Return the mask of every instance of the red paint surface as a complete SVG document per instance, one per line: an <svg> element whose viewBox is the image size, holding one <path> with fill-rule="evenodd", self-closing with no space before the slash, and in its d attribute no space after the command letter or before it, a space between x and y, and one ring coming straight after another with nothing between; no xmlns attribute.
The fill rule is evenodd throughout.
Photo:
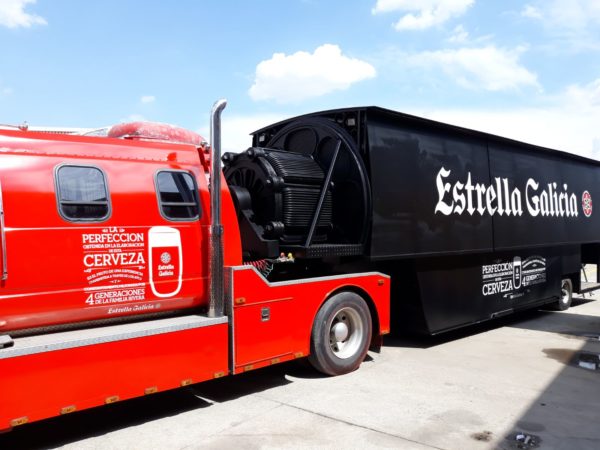
<svg viewBox="0 0 600 450"><path fill-rule="evenodd" d="M389 299L390 286L389 278L383 275L358 275L350 277L331 279L308 279L298 284L269 284L253 269L234 271L234 335L236 372L242 371L246 365L251 365L255 368L270 364L270 359L287 356L289 360L296 354L308 355L310 350L310 336L314 319L321 305L333 294L342 290L353 290L359 292L363 298L371 300L377 312L379 329L373 329L373 336L388 333L390 328ZM270 308L270 321L261 321L262 308Z"/></svg>
<svg viewBox="0 0 600 450"><path fill-rule="evenodd" d="M214 378L216 372L227 373L227 323L202 328L71 349L0 360L0 372L2 376L0 386L0 430L9 428L12 420L24 417L30 422L60 415L62 407L75 406L77 411L105 404L107 398L117 396L119 401L144 395L146 388L156 387L158 392L179 387L184 379L195 383Z"/></svg>

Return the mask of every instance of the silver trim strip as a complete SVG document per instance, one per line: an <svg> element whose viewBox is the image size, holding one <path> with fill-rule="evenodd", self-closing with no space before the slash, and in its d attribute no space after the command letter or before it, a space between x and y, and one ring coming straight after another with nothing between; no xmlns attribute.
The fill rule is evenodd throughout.
<svg viewBox="0 0 600 450"><path fill-rule="evenodd" d="M390 280L390 276L380 272L364 272L348 274L327 276L310 278L304 278L293 280L274 282L269 282L255 267L248 265L242 266L235 266L231 268L233 271L250 270L254 270L266 284L270 287L311 283L360 277L373 276L379 276Z"/></svg>
<svg viewBox="0 0 600 450"><path fill-rule="evenodd" d="M2 248L2 271L1 280L3 281L7 280L8 276L7 257L6 241L5 230L4 211L3 206L2 187L0 181L0 244Z"/></svg>
<svg viewBox="0 0 600 450"><path fill-rule="evenodd" d="M228 323L228 318L224 316L216 318L208 318L204 316L193 315L180 317L170 318L127 324L114 325L105 327L82 330L76 330L44 335L19 338L14 339L14 346L4 349L0 349L0 359L5 359L48 352L101 344L174 332Z"/></svg>

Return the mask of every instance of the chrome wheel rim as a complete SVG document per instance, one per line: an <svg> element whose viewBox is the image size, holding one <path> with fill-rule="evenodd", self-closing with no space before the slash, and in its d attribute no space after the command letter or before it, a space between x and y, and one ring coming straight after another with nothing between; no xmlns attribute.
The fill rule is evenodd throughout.
<svg viewBox="0 0 600 450"><path fill-rule="evenodd" d="M564 280L561 285L561 302L566 305L569 301L570 296L568 287L568 283Z"/></svg>
<svg viewBox="0 0 600 450"><path fill-rule="evenodd" d="M363 338L365 332L364 327L358 312L351 308L346 307L339 310L332 319L329 325L329 341L331 350L335 356L341 359L346 359L352 357L360 350Z"/></svg>

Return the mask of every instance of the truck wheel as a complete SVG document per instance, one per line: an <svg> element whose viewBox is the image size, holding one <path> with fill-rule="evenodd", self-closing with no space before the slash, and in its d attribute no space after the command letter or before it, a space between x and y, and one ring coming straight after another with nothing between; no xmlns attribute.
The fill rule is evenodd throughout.
<svg viewBox="0 0 600 450"><path fill-rule="evenodd" d="M558 301L556 302L555 307L556 310L565 311L571 306L573 294L573 287L571 279L563 279L561 282L561 295Z"/></svg>
<svg viewBox="0 0 600 450"><path fill-rule="evenodd" d="M351 292L342 292L330 298L321 308L317 314L312 329L310 362L317 370L328 375L339 375L351 372L358 368L366 356L371 339L372 331L371 315L368 306L360 296Z"/></svg>

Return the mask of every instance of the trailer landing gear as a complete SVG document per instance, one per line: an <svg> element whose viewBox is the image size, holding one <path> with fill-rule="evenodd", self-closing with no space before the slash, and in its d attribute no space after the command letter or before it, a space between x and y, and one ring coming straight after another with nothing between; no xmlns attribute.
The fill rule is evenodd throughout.
<svg viewBox="0 0 600 450"><path fill-rule="evenodd" d="M372 330L372 323L369 309L363 298L352 292L341 292L330 298L321 308L317 314L313 326L311 338L311 353L308 360L319 371L329 375L339 375L351 372L358 368L366 355L371 340Z"/></svg>

